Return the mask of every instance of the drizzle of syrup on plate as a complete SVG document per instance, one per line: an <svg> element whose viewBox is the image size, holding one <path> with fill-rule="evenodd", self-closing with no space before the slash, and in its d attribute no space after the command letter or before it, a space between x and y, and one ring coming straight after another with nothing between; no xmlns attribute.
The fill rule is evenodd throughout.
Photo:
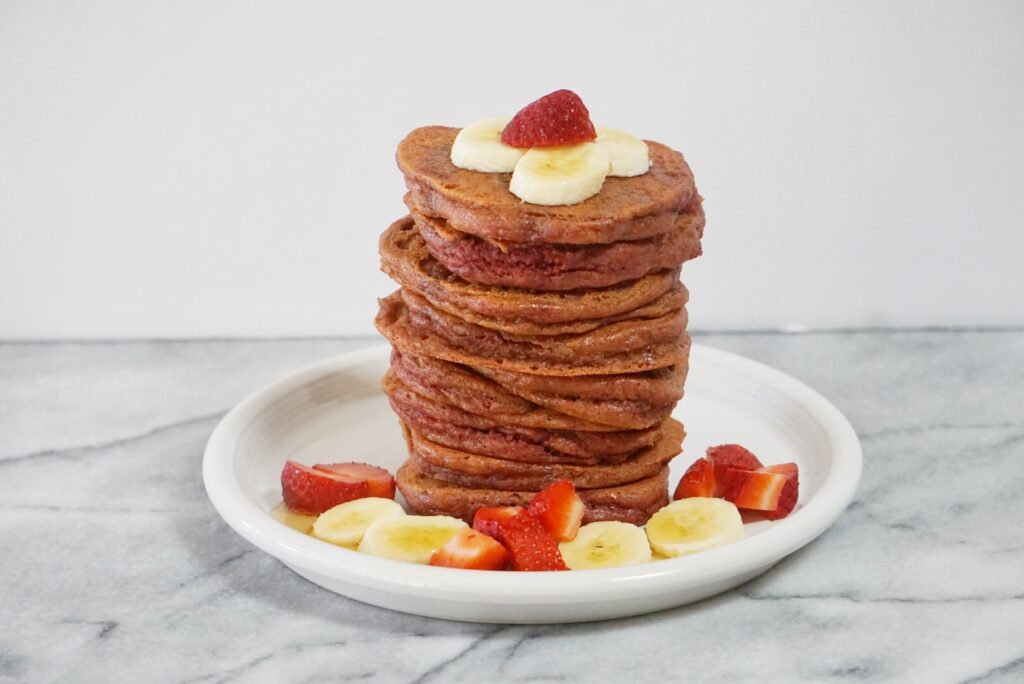
<svg viewBox="0 0 1024 684"><path fill-rule="evenodd" d="M272 509L271 514L274 519L299 532L305 534L310 534L317 517L291 512L283 502Z"/></svg>

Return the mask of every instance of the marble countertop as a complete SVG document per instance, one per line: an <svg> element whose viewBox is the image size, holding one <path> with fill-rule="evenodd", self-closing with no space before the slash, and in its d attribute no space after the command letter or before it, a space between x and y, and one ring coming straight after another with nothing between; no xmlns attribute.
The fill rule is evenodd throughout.
<svg viewBox="0 0 1024 684"><path fill-rule="evenodd" d="M864 478L854 504L824 536L750 584L696 605L632 619L565 626L497 626L444 622L389 612L333 595L303 580L232 533L208 504L200 477L201 452L218 418L244 395L302 365L376 340L331 340L0 344L0 682L297 682L362 680L378 682L705 681L829 681L1020 682L1024 675L1024 331L935 331L697 335L698 342L741 353L782 369L815 387L847 414L863 441Z"/></svg>

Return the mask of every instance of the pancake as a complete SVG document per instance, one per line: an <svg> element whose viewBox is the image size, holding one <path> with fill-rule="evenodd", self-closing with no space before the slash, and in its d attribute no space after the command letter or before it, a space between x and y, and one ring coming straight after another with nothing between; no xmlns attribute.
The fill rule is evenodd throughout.
<svg viewBox="0 0 1024 684"><path fill-rule="evenodd" d="M589 319L565 323L537 323L519 318L507 319L486 317L467 310L460 309L444 301L435 302L429 300L432 306L467 322L486 329L521 337L549 337L590 333L610 324L638 320L652 320L675 314L686 317L685 305L688 299L688 292L678 281L672 288L653 302L624 313L599 319Z"/></svg>
<svg viewBox="0 0 1024 684"><path fill-rule="evenodd" d="M653 425L669 416L683 393L683 387L688 370L688 361L670 368L662 369L652 373L599 376L583 376L571 379L584 381L571 384L564 378L553 378L554 382L542 382L548 378L481 367L475 370L512 393L555 411L623 429L643 427Z"/></svg>
<svg viewBox="0 0 1024 684"><path fill-rule="evenodd" d="M561 376L639 372L676 365L686 359L688 352L685 330L686 320L685 308L653 319L641 319L612 323L583 334L542 337L516 336L483 328L432 307L424 298L408 290L403 289L380 301L380 310L375 321L378 330L399 350L470 365L512 370L524 373Z"/></svg>
<svg viewBox="0 0 1024 684"><path fill-rule="evenodd" d="M538 464L518 462L476 454L441 445L404 426L410 455L423 473L435 479L465 487L538 491L559 480L571 479L578 489L591 489L622 485L652 476L658 472L680 452L684 431L681 423L668 418L661 426L657 440L652 447L642 450L622 463L589 465L573 463Z"/></svg>
<svg viewBox="0 0 1024 684"><path fill-rule="evenodd" d="M579 204L564 206L540 206L523 202L508 190L511 174L483 173L456 168L450 161L451 147L459 128L430 126L414 129L399 145L395 158L409 190L407 205L422 214L444 218L453 229L491 240L577 244L597 244L640 239L667 232L675 225L677 216L690 202L696 193L692 174L681 154L661 144L647 141L652 166L646 174L630 178L608 177L599 193Z"/></svg>
<svg viewBox="0 0 1024 684"><path fill-rule="evenodd" d="M592 245L566 245L542 243L493 242L451 229L443 219L413 212L416 225L431 254L449 270L468 281L482 284L552 291L605 287L638 278L655 271L676 268L684 262L700 256L704 217L699 196L695 196L691 206L677 217L676 224L668 231L644 239Z"/></svg>
<svg viewBox="0 0 1024 684"><path fill-rule="evenodd" d="M640 450L651 447L661 434L656 428L608 432L592 432L530 428L503 424L462 410L450 404L437 402L414 391L404 384L393 371L389 371L381 383L396 415L414 431L432 442L471 453L513 461L533 463L574 463L588 465L604 463L621 463Z"/></svg>
<svg viewBox="0 0 1024 684"><path fill-rule="evenodd" d="M437 359L396 351L392 354L392 368L402 381L419 393L436 400L453 404L466 411L507 424L534 427L588 431L603 431L647 428L668 417L681 396L689 364L684 362L672 367L644 373L579 376L564 378L532 375L487 368L471 368Z"/></svg>
<svg viewBox="0 0 1024 684"><path fill-rule="evenodd" d="M558 412L513 394L496 383L466 367L438 359L402 353L394 348L391 359L391 371L405 384L418 393L440 404L450 404L466 412L492 419L505 425L551 429L598 432L611 432L621 428Z"/></svg>
<svg viewBox="0 0 1024 684"><path fill-rule="evenodd" d="M610 322L660 316L682 308L689 295L678 279L678 270L661 270L612 287L564 292L542 292L506 287L496 287L471 283L450 272L430 254L410 218L406 217L392 224L381 237L380 246L382 270L404 287L417 293L441 310L479 326L519 335L556 335L588 332Z"/></svg>
<svg viewBox="0 0 1024 684"><path fill-rule="evenodd" d="M396 473L397 486L409 508L415 513L423 515L450 515L470 522L477 508L495 506L528 505L536 492L530 491L514 491L491 489L474 489L457 486L428 477L411 458ZM652 476L623 486L583 490L578 492L586 507L583 523L605 520L618 520L642 526L659 509L668 504L668 467Z"/></svg>

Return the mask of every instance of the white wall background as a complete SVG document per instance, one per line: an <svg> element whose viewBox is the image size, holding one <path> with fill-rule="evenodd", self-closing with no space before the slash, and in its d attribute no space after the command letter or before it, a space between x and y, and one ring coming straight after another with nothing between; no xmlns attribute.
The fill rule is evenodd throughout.
<svg viewBox="0 0 1024 684"><path fill-rule="evenodd" d="M457 124L508 113L550 90L566 86L582 94L596 121L669 143L686 153L708 202L705 256L683 274L692 292L692 326L703 329L738 328L1024 324L1024 2L548 3L135 2L47 3L1 1L0 6L0 338L365 334L388 281L377 272L376 235L403 211L401 178L393 164L393 147L411 127L432 123Z"/></svg>

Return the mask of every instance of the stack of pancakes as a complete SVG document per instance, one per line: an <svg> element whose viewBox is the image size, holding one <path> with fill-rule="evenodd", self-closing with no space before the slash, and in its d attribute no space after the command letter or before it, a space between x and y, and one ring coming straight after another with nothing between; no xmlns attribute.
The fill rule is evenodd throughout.
<svg viewBox="0 0 1024 684"><path fill-rule="evenodd" d="M397 474L397 483L411 510L470 519L477 507L527 504L535 492L560 479L572 479L587 507L586 521L620 520L641 524L668 501L667 464L681 449L684 427L669 416L683 392L690 342L685 330L687 292L679 280L680 264L699 255L705 217L689 168L679 153L650 141L651 171L633 178L608 177L600 193L578 205L545 207L523 203L508 191L510 174L482 173L455 168L449 158L457 128L427 127L412 131L399 146L397 160L409 190L405 198L410 214L391 225L381 238L382 269L402 287L381 301L376 325L393 345L391 366L382 384L404 428L410 456Z"/></svg>

